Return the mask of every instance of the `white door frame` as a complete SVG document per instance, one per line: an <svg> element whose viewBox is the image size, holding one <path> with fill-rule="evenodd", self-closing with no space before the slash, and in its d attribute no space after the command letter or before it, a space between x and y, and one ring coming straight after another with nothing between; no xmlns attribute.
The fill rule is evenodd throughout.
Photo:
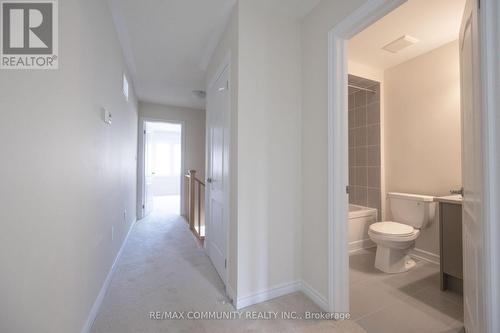
<svg viewBox="0 0 500 333"><path fill-rule="evenodd" d="M140 116L138 124L138 139L137 180L137 219L140 220L144 218L144 210L143 206L145 203L145 145L144 137L145 123L148 122L164 123L177 124L181 125L181 162L180 197L180 215L184 210L185 204L185 180L184 173L188 170L184 170L185 166L186 140L185 125L185 121L179 120L171 120L159 118L147 117Z"/></svg>
<svg viewBox="0 0 500 333"><path fill-rule="evenodd" d="M500 25L498 21L500 14L500 0L481 0L479 27L481 60L482 89L483 135L482 139L484 163L483 175L484 223L483 238L485 261L484 265L485 269L484 275L485 297L484 303L486 312L485 317L487 332L500 332L500 290L499 286L500 276L500 260L498 256L500 252L500 115L500 61L499 57L500 43Z"/></svg>
<svg viewBox="0 0 500 333"><path fill-rule="evenodd" d="M367 2L335 26L328 34L328 256L329 310L333 312L349 312L349 277L347 233L348 199L346 193L348 182L348 127L347 114L348 100L347 95L348 73L347 41L355 35L405 2L407 0L368 0ZM490 332L500 332L500 320L497 315L500 311L500 288L494 284L500 282L500 261L496 256L500 251L500 208L498 204L500 197L500 117L497 113L500 93L500 61L497 54L500 49L500 27L497 21L500 9L499 0L481 0L481 40L483 83L483 117L486 130L482 138L485 159L484 182L485 225L484 244L486 249L485 266L487 270L484 283L486 290L485 308L490 312L486 315Z"/></svg>
<svg viewBox="0 0 500 333"><path fill-rule="evenodd" d="M231 71L231 53L228 53L223 60L212 77L207 80L207 86L206 90L208 94L210 86L214 85L227 68L228 72L229 90L229 108L226 120L228 142L226 147L227 151L227 166L228 170L224 188L225 196L224 204L226 209L225 210L224 223L226 236L225 253L227 262L224 279L225 289L226 293L231 297L235 297L234 291L232 291L229 285L229 271L234 259L229 251L230 239L230 224L230 210L231 168L232 130L231 126L232 96L233 86L232 88ZM205 247L205 251L209 251L207 246L210 235L210 229L208 215L209 191L208 186L210 186L207 181L207 188L205 192L205 196L206 210L205 214L206 232L204 245ZM210 142L209 137L208 124L210 115L207 107L206 114L206 120L207 124L206 129L206 154L209 152L209 146ZM206 176L208 179L210 172L209 159L208 155L206 155Z"/></svg>

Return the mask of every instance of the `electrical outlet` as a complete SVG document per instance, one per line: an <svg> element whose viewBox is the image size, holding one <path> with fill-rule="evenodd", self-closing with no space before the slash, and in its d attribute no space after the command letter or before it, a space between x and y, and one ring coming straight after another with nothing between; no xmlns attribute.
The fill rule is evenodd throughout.
<svg viewBox="0 0 500 333"><path fill-rule="evenodd" d="M114 241L114 226L112 226L111 229L111 240Z"/></svg>

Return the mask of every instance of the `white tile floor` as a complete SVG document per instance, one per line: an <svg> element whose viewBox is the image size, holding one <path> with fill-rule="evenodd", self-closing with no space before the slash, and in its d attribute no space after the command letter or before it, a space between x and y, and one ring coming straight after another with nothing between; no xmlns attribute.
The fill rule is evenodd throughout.
<svg viewBox="0 0 500 333"><path fill-rule="evenodd" d="M410 332L427 333L440 332L444 333L463 332L463 314L462 297L452 292L442 292L439 288L439 266L419 260L417 266L408 272L399 274L386 274L374 269L375 249L358 251L350 256L350 280L351 310L352 319L370 333L390 333L394 332L401 333Z"/></svg>

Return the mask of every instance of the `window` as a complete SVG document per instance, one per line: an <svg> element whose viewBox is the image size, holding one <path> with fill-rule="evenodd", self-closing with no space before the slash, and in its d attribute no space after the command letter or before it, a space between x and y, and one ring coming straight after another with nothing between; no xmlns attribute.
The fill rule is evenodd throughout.
<svg viewBox="0 0 500 333"><path fill-rule="evenodd" d="M153 168L156 176L180 176L181 168L181 145L176 143L156 143L154 150L154 163Z"/></svg>

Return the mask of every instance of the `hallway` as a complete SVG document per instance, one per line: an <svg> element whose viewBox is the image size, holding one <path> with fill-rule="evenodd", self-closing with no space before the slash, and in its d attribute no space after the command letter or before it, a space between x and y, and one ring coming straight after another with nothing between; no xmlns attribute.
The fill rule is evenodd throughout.
<svg viewBox="0 0 500 333"><path fill-rule="evenodd" d="M366 332L353 322L274 320L231 320L227 321L175 320L154 320L149 318L149 312L184 311L235 311L231 304L226 304L223 292L223 285L211 263L189 230L187 225L181 217L165 214L160 211L137 223L134 227L121 257L116 271L92 329L93 333L134 332L312 332ZM320 311L320 309L301 293L296 293L248 308L245 311L296 311L300 313L306 311Z"/></svg>

